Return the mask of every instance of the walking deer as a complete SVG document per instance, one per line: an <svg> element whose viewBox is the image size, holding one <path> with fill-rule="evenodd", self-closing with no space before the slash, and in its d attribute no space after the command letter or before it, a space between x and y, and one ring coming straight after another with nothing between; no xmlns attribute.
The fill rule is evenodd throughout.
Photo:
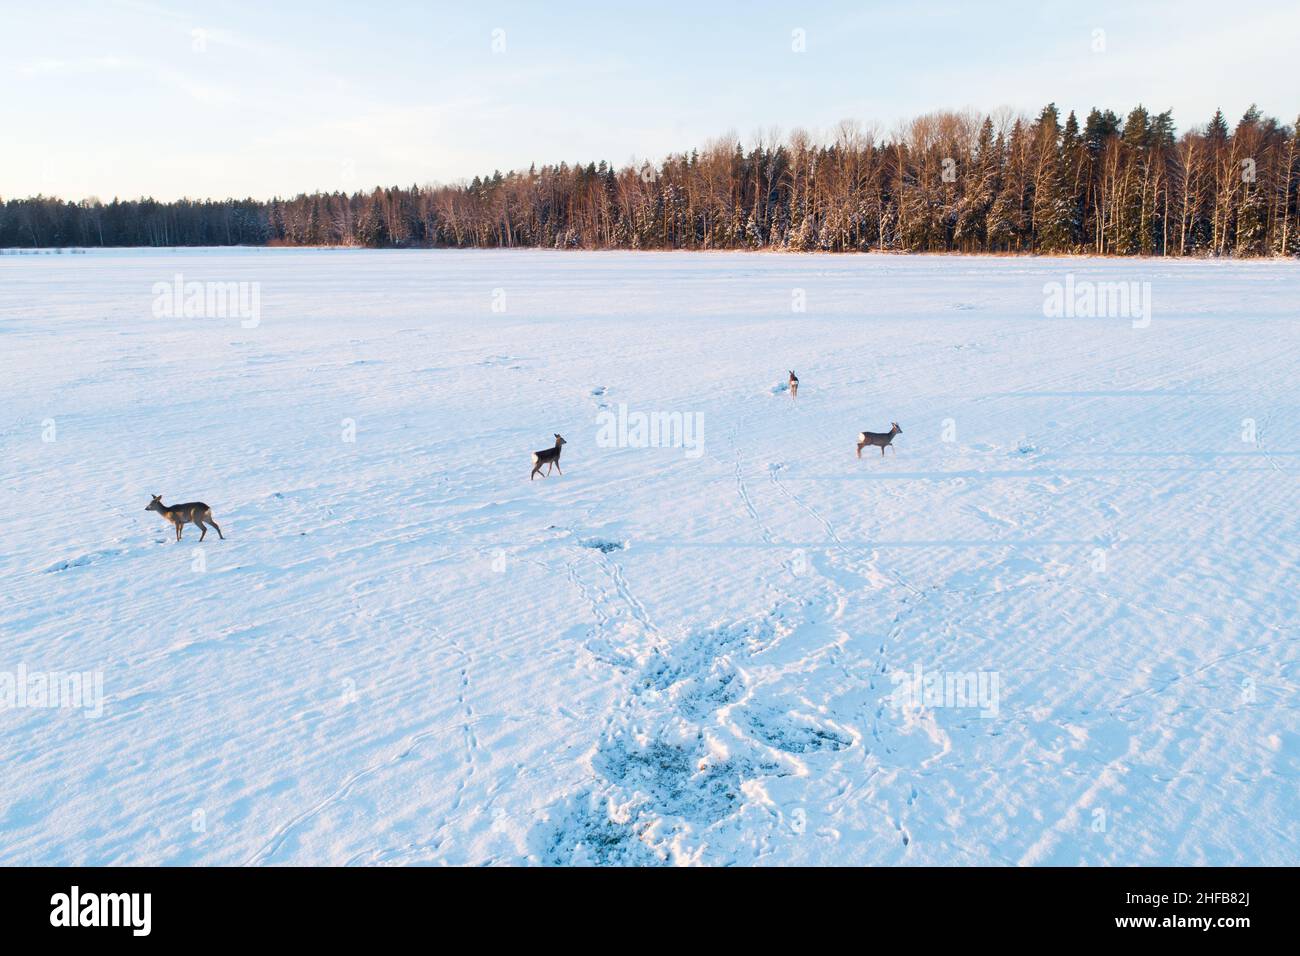
<svg viewBox="0 0 1300 956"><path fill-rule="evenodd" d="M178 543L182 538L182 529L184 524L193 523L201 529L200 543L205 537L208 529L205 525L205 521L218 531L219 537L224 541L224 536L212 516L211 509L205 503L195 502L166 506L161 500L161 496L154 495L145 510L158 512L166 520L174 525Z"/></svg>
<svg viewBox="0 0 1300 956"><path fill-rule="evenodd" d="M857 458L861 458L862 449L868 445L879 446L884 457L886 447L890 446L895 435L900 434L902 430L896 422L891 422L891 431L884 433L879 433L864 431L859 434L857 446Z"/></svg>
<svg viewBox="0 0 1300 956"><path fill-rule="evenodd" d="M554 447L537 451L532 454L533 469L530 475L530 481L538 475L543 464L547 466L546 476L550 474L552 464L561 476L562 472L559 468L559 460L562 446L567 442L558 434L554 435L556 441Z"/></svg>
<svg viewBox="0 0 1300 956"><path fill-rule="evenodd" d="M790 369L788 383L792 398L796 398L799 384L799 380L793 371Z"/></svg>

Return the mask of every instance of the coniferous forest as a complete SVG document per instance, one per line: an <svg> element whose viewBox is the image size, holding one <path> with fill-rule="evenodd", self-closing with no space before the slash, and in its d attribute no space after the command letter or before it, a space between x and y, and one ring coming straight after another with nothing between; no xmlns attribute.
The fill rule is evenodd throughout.
<svg viewBox="0 0 1300 956"><path fill-rule="evenodd" d="M149 199L67 201L46 196L0 201L0 247L299 245L672 249L771 249L805 251L1017 252L1046 254L1300 256L1300 120L1288 127L1252 108L1232 126L1219 111L1207 124L1177 134L1171 113L1152 114L1139 106L1124 116L1094 108L1082 122L1049 105L1035 119L942 112L922 116L883 138L847 120L821 143L798 131L781 139L773 133L746 147L730 136L654 165L564 164L478 177L466 184L377 188L370 192L300 194L294 198L156 201Z"/></svg>

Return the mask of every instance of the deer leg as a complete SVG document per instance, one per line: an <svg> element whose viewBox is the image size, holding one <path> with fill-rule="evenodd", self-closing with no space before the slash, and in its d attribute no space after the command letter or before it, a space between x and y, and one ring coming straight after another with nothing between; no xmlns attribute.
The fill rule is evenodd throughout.
<svg viewBox="0 0 1300 956"><path fill-rule="evenodd" d="M530 475L530 482L539 474L540 470L540 462L534 466L534 467Z"/></svg>
<svg viewBox="0 0 1300 956"><path fill-rule="evenodd" d="M883 445L881 446L882 456L882 460L885 456L885 451L887 446Z"/></svg>
<svg viewBox="0 0 1300 956"><path fill-rule="evenodd" d="M856 452L857 457L860 461L862 448L865 447L861 444L858 444Z"/></svg>
<svg viewBox="0 0 1300 956"><path fill-rule="evenodd" d="M181 541L182 537L182 529L183 523L179 521L175 523L176 535L176 540L177 542Z"/></svg>
<svg viewBox="0 0 1300 956"><path fill-rule="evenodd" d="M219 537L220 539L224 540L224 536L216 522L211 518L210 513L206 520L214 528L218 531Z"/></svg>
<svg viewBox="0 0 1300 956"><path fill-rule="evenodd" d="M555 467L557 472L562 476L562 470L560 470L559 462L558 459L555 462Z"/></svg>
<svg viewBox="0 0 1300 956"><path fill-rule="evenodd" d="M196 518L194 522L201 530L200 543L203 541L206 536L207 528L203 523L202 520Z"/></svg>

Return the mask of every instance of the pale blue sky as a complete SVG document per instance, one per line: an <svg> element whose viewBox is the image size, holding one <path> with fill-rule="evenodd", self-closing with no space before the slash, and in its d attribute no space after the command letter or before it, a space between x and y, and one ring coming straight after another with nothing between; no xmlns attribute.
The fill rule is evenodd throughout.
<svg viewBox="0 0 1300 956"><path fill-rule="evenodd" d="M535 162L658 159L731 131L748 143L760 129L803 127L816 135L848 117L890 132L902 118L943 108L1035 112L1047 101L1082 112L1093 104L1123 112L1139 101L1153 110L1173 109L1180 128L1202 124L1220 105L1234 122L1252 101L1289 124L1300 110L1300 85L1294 64L1300 29L1299 4L1145 3L851 3L569 2L523 3L207 2L120 0L80 3L0 0L0 130L0 198L41 192L69 197L270 195L400 183L448 182ZM806 31L806 53L791 50L794 29ZM1096 29L1105 30L1105 52L1092 51ZM505 50L493 52L493 30L504 30Z"/></svg>

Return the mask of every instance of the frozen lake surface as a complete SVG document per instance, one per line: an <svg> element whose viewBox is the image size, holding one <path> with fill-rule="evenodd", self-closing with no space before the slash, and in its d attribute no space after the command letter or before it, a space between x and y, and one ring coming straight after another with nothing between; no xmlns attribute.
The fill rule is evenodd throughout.
<svg viewBox="0 0 1300 956"><path fill-rule="evenodd" d="M1292 864L1298 863L1300 608L1300 267L1296 263L717 254L275 250L0 255L0 747L1 864L800 864ZM1150 320L1043 316L1047 283L1150 282ZM206 501L227 540L187 527L182 544L146 503ZM165 315L191 282L245 283L222 314ZM102 699L40 707L40 682L71 691L70 672L102 683ZM549 446L563 434L562 475L529 482L530 452ZM654 414L690 447L641 447L637 416ZM857 433L902 426L890 452L854 454ZM789 368L802 380L796 401L782 387Z"/></svg>

